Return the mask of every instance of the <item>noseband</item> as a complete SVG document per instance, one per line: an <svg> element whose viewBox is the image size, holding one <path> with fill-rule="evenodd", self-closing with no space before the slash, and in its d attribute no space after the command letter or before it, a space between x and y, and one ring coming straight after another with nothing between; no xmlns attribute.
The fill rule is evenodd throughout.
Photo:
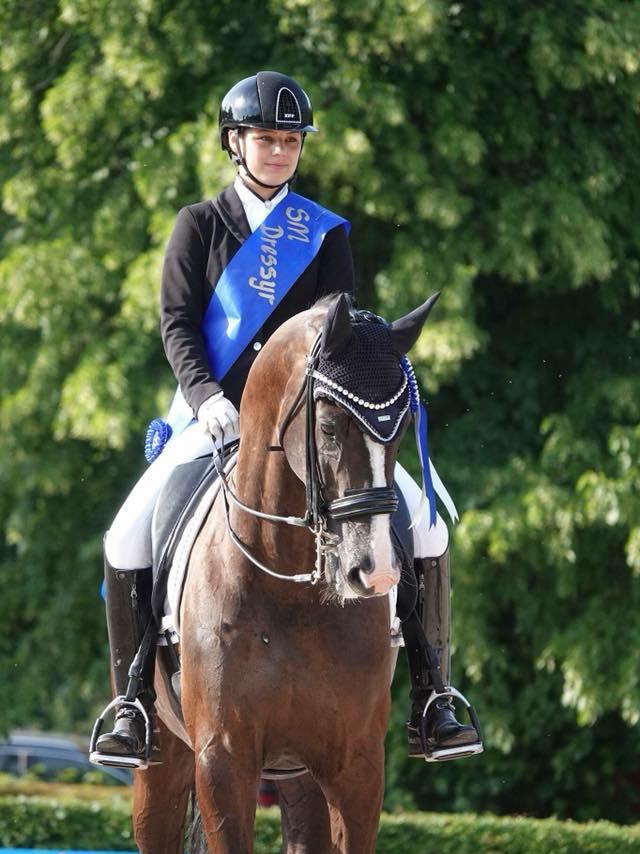
<svg viewBox="0 0 640 854"><path fill-rule="evenodd" d="M360 490L347 490L344 495L329 502L324 500L315 433L316 418L314 394L322 335L318 335L306 360L305 375L301 387L278 430L278 445L270 446L268 450L284 452L283 442L284 436L304 397L306 405L305 459L306 512L304 517L271 515L251 508L242 502L231 489L224 471L222 456L214 454L214 462L221 482L224 499L227 529L233 542L254 565L271 576L288 581L317 583L322 576L324 554L335 552L338 538L328 530L329 521L343 521L365 516L394 513L398 506L398 499L394 488L382 487L373 487ZM229 516L229 499L238 507L255 517L299 527L305 527L314 535L316 542L316 557L315 568L312 573L289 575L277 573L260 563L247 549L232 529Z"/></svg>

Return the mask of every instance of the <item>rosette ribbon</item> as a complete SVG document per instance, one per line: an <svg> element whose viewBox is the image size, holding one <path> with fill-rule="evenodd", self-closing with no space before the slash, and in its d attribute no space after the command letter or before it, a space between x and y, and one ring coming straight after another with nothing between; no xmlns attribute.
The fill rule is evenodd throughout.
<svg viewBox="0 0 640 854"><path fill-rule="evenodd" d="M422 496L418 510L412 522L412 527L418 524L424 513L428 503L429 511L429 527L435 526L437 517L436 502L436 493L442 501L453 523L457 521L459 517L454 503L439 476L429 456L428 441L428 419L426 407L420 399L417 381L414 370L408 358L404 356L401 363L408 380L410 395L410 408L413 418L416 443L422 471Z"/></svg>

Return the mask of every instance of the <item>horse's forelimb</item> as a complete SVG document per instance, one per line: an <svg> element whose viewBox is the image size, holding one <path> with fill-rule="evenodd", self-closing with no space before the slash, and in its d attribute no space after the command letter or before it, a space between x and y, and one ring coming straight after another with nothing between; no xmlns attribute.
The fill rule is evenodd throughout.
<svg viewBox="0 0 640 854"><path fill-rule="evenodd" d="M232 751L229 744L223 745L221 739L211 739L204 748L196 752L196 794L202 817L204 833L210 854L252 854L253 848L256 799L260 776L260 768L255 767L255 757Z"/></svg>
<svg viewBox="0 0 640 854"><path fill-rule="evenodd" d="M193 752L184 742L172 733L158 720L162 758L162 763L134 773L133 802L133 824L135 841L141 854L182 854L184 845L185 822L188 803L194 786L194 765Z"/></svg>
<svg viewBox="0 0 640 854"><path fill-rule="evenodd" d="M324 854L331 850L331 828L326 800L320 787L309 773L301 776L277 782L281 812L283 847L283 854Z"/></svg>

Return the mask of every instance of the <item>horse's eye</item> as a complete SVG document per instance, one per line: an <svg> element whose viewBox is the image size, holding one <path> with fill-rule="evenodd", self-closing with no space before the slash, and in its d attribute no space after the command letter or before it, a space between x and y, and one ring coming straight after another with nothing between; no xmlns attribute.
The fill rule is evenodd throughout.
<svg viewBox="0 0 640 854"><path fill-rule="evenodd" d="M335 426L330 422L320 422L320 428L321 432L327 436L331 437L335 437Z"/></svg>

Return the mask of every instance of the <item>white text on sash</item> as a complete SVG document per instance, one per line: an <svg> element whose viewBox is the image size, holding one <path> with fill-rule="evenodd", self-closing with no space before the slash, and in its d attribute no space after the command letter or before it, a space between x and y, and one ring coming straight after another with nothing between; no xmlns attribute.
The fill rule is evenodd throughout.
<svg viewBox="0 0 640 854"><path fill-rule="evenodd" d="M289 205L286 209L286 227L261 225L259 229L261 240L259 260L260 264L258 275L250 276L248 280L249 287L255 289L260 297L268 300L269 304L273 305L276 293L278 257L280 247L279 242L286 235L287 240L309 243L309 227L305 224L310 219L310 215L302 208L295 208Z"/></svg>

